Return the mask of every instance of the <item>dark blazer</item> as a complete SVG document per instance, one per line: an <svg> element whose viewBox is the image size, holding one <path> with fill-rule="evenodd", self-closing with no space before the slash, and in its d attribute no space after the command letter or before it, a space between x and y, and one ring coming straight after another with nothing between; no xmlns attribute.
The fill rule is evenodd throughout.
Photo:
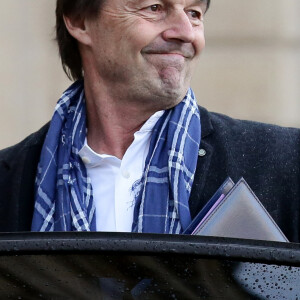
<svg viewBox="0 0 300 300"><path fill-rule="evenodd" d="M248 121L236 120L223 115L209 112L203 108L200 109L202 132L201 149L205 150L205 155L199 156L190 201L190 207L193 218L229 175L236 182L240 177L244 177L263 204L290 241L299 242L300 206L300 129L284 128L277 126ZM43 143L49 124L47 124L37 132L32 134L20 143L12 147L0 151L0 232L28 231L30 230L34 204L34 183L38 161Z"/></svg>

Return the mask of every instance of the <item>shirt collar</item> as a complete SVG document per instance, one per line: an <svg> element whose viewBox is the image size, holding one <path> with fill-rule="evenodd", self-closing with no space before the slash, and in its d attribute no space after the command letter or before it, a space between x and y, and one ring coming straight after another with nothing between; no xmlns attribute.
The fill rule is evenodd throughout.
<svg viewBox="0 0 300 300"><path fill-rule="evenodd" d="M163 114L166 111L162 110L153 114L143 125L140 129L140 130L136 132L136 133L148 131L152 131L155 125L159 119Z"/></svg>
<svg viewBox="0 0 300 300"><path fill-rule="evenodd" d="M121 162L121 160L120 160L114 156L109 155L105 154L99 154L94 151L89 146L87 143L87 139L85 138L84 144L80 151L78 153L84 163L87 167L91 167L99 165L103 160L104 159L110 159L115 162L113 163L120 164ZM159 119L163 114L164 110L157 112L153 114L135 134L142 133L151 132Z"/></svg>

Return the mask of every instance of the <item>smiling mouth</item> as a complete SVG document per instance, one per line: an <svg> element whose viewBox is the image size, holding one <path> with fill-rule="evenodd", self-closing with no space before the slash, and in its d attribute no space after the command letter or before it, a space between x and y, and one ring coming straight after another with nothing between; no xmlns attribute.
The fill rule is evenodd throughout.
<svg viewBox="0 0 300 300"><path fill-rule="evenodd" d="M185 44L173 41L168 42L160 40L157 40L144 47L141 51L142 54L156 55L160 55L164 57L175 57L175 56L179 57L179 56L185 59L192 60L196 55L196 50L193 46L192 44L188 43Z"/></svg>
<svg viewBox="0 0 300 300"><path fill-rule="evenodd" d="M175 57L187 58L189 58L184 55L184 54L176 52L146 52L143 54L150 55L154 55L161 56L170 57L170 58L172 57L177 58Z"/></svg>
<svg viewBox="0 0 300 300"><path fill-rule="evenodd" d="M159 73L164 72L169 69L168 73L169 72L173 69L172 74L176 69L176 72L180 72L184 69L186 64L187 64L187 60L182 54L174 53L145 53L144 57L148 64L157 69Z"/></svg>
<svg viewBox="0 0 300 300"><path fill-rule="evenodd" d="M152 53L150 54L156 55L171 56L176 56L174 57L178 56L183 57L185 58L186 57L182 54L178 53Z"/></svg>
<svg viewBox="0 0 300 300"><path fill-rule="evenodd" d="M179 64L183 64L186 60L187 59L182 53L178 53L160 52L152 52L150 53L144 53L144 54L151 62L152 58L154 61L160 61L162 62L174 64L175 62L176 66L179 62Z"/></svg>

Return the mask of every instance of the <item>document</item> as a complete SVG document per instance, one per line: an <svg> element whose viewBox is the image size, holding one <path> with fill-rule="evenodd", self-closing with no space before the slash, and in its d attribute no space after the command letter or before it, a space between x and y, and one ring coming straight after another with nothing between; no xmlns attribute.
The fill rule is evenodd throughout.
<svg viewBox="0 0 300 300"><path fill-rule="evenodd" d="M261 240L288 242L287 239L247 183L243 177L235 184L228 178L194 219L189 227L185 230L184 234L211 236L215 236Z"/></svg>

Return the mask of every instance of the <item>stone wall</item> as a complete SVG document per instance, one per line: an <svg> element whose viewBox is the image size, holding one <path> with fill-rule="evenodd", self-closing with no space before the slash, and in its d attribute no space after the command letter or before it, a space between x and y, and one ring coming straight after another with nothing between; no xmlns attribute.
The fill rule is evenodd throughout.
<svg viewBox="0 0 300 300"><path fill-rule="evenodd" d="M277 0L259 0L245 1L223 0L212 0L212 6L205 19L207 42L205 51L199 65L198 72L193 84L197 91L199 102L211 110L225 113L236 117L256 120L290 126L300 126L299 114L300 108L300 19L297 15L300 11L300 0L281 1Z"/></svg>
<svg viewBox="0 0 300 300"><path fill-rule="evenodd" d="M239 118L251 119L289 126L300 126L299 111L300 107L300 0L281 1L277 0L257 0L247 1L225 0L212 0L212 5L205 18L207 45L198 65L192 84L200 104L211 110L224 113ZM1 85L0 116L0 148L13 144L40 127L50 119L56 102L62 92L70 83L62 71L54 39L55 17L54 19L55 0L1 0L0 37L1 41L0 54L0 79Z"/></svg>

